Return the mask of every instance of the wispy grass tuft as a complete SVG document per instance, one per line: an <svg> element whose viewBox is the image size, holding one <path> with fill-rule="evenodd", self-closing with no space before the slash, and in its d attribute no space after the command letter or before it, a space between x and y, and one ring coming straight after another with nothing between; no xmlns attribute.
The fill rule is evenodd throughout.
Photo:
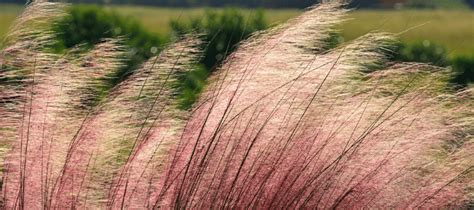
<svg viewBox="0 0 474 210"><path fill-rule="evenodd" d="M203 93L190 111L179 109L180 102L176 85L184 73L193 70L202 55L200 36L190 35L183 37L146 62L126 79L108 92L105 86L110 74L124 66L122 40L106 39L87 52L73 49L63 55L50 54L45 50L53 42L46 23L62 15L62 4L35 1L28 7L12 29L0 58L0 136L6 145L12 145L5 160L6 168L3 178L3 199L5 208L111 208L115 209L172 208L266 208L459 208L466 207L473 200L474 176L472 88L460 91L447 88L451 72L445 69L417 63L388 63L392 43L397 37L386 33L371 33L328 51L328 41L335 28L345 17L344 5L333 2L316 5L287 23L254 35L239 46L211 76Z"/></svg>

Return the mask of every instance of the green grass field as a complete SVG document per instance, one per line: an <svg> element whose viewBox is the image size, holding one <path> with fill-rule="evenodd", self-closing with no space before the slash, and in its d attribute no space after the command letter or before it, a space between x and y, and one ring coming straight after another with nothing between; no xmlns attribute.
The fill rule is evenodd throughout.
<svg viewBox="0 0 474 210"><path fill-rule="evenodd" d="M8 31L9 27L16 17L21 11L21 7L16 5L2 4L0 4L0 38L2 38Z"/></svg>
<svg viewBox="0 0 474 210"><path fill-rule="evenodd" d="M390 11L378 11L363 10L351 12L346 22L339 27L345 39L349 40L369 32L376 31L383 31L397 33L401 33L400 38L406 42L411 42L427 40L443 45L449 50L450 56L464 54L474 54L474 12L469 10L426 10L420 11L412 10ZM111 6L106 9L114 10L121 14L134 18L140 21L149 31L162 34L166 34L170 32L169 21L175 19L183 20L202 15L206 10L202 8L190 9L168 8L159 8L127 6ZM4 36L9 26L16 16L21 10L20 6L0 4L0 37ZM298 10L266 10L265 14L269 23L274 24L280 23L302 12ZM247 14L252 14L253 10L246 9L242 11Z"/></svg>

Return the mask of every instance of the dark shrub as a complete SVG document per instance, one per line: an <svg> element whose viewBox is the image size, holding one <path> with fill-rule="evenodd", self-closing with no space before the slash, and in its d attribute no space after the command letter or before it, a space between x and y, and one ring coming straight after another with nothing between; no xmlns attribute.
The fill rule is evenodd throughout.
<svg viewBox="0 0 474 210"><path fill-rule="evenodd" d="M455 73L454 77L452 78L451 82L458 86L463 87L468 85L474 82L474 54L470 55L472 56L460 56L452 60L452 67Z"/></svg>
<svg viewBox="0 0 474 210"><path fill-rule="evenodd" d="M329 39L327 40L327 44L324 49L327 50L332 49L337 47L344 42L344 37L340 34L342 33L336 32L331 32L330 35Z"/></svg>
<svg viewBox="0 0 474 210"><path fill-rule="evenodd" d="M56 29L59 35L60 46L57 49L69 48L81 44L85 44L86 48L92 46L105 38L110 38L123 37L125 43L130 51L125 59L127 63L126 67L120 70L111 82L113 86L122 79L131 71L144 61L154 55L162 46L166 40L157 35L147 32L138 22L133 19L120 16L114 12L107 11L100 7L88 5L73 6L68 11L70 15L67 16L57 24Z"/></svg>
<svg viewBox="0 0 474 210"><path fill-rule="evenodd" d="M468 85L474 81L474 53L470 56L459 56L452 59L447 59L446 49L440 45L434 44L428 41L422 41L424 42L413 43L415 44L398 43L393 54L392 59L395 61L412 62L416 62L427 63L439 66L446 66L450 65L453 69L454 73L453 77L451 80L451 84L458 87L464 87Z"/></svg>
<svg viewBox="0 0 474 210"><path fill-rule="evenodd" d="M412 44L400 43L397 44L393 57L393 60L399 61L410 62L417 62L428 63L439 66L447 66L447 61L446 50L443 46L436 44L432 43L427 40L421 42L417 42Z"/></svg>
<svg viewBox="0 0 474 210"><path fill-rule="evenodd" d="M197 99L207 82L207 78L209 74L208 70L202 65L197 65L193 70L181 76L180 81L177 88L179 92L179 108L184 109L182 110L188 109L192 106Z"/></svg>
<svg viewBox="0 0 474 210"><path fill-rule="evenodd" d="M201 62L209 69L213 68L224 59L226 55L233 51L238 43L242 40L247 38L254 32L260 30L265 29L266 25L263 12L260 10L250 17L246 17L236 9L225 9L223 12L216 12L207 10L203 17L192 18L189 22L177 21L175 20L170 23L173 32L178 35L188 33L194 31L205 35L205 39L207 43L205 54Z"/></svg>

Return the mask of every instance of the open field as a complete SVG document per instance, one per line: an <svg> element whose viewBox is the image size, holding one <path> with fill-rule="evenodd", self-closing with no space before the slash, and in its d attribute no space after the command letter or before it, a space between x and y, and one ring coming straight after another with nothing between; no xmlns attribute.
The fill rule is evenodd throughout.
<svg viewBox="0 0 474 210"><path fill-rule="evenodd" d="M2 38L7 32L9 27L21 10L21 7L16 5L0 4L0 38Z"/></svg>
<svg viewBox="0 0 474 210"><path fill-rule="evenodd" d="M384 31L398 33L402 32L401 37L402 41L411 42L429 40L444 45L450 52L450 56L462 54L470 54L474 52L474 12L467 10L439 10L431 11L427 10L421 11L410 10L392 11L378 11L363 10L352 12L345 23L339 27L345 39L349 40L372 31ZM156 33L165 34L169 33L170 29L168 24L170 20L177 19L184 20L201 15L207 10L202 8L190 9L168 8L150 8L131 6L111 6L106 9L114 10L121 14L135 18L138 20L149 30ZM21 9L21 6L7 5L0 5L0 38L5 34L9 26ZM296 10L266 10L265 15L269 23L276 24L284 21L299 14L302 11ZM242 11L247 14L253 14L253 10L246 9Z"/></svg>
<svg viewBox="0 0 474 210"><path fill-rule="evenodd" d="M343 36L350 39L371 31L377 30L398 33L402 32L401 37L402 40L408 42L428 40L444 45L450 51L450 55L465 54L474 53L474 12L469 10L455 11L419 11L410 10L406 11L386 11L382 12L376 11L356 11L351 14L350 18L354 18L343 25Z"/></svg>

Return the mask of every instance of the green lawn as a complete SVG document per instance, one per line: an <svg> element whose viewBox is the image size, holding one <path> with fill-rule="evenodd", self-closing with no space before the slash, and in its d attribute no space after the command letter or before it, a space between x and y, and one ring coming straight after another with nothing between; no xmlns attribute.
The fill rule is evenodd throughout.
<svg viewBox="0 0 474 210"><path fill-rule="evenodd" d="M16 5L2 4L0 4L0 38L4 38L3 37L8 31L9 27L16 17L20 12L21 11L21 7Z"/></svg>
<svg viewBox="0 0 474 210"><path fill-rule="evenodd" d="M410 42L428 40L441 44L447 47L451 55L468 54L474 53L474 12L467 10L432 10L417 11L413 10L389 11L379 11L362 10L351 12L346 22L340 26L341 31L345 39L349 40L372 31L385 31L397 33L401 33L400 37L403 41ZM121 14L138 19L147 29L153 32L164 34L169 33L170 29L168 25L170 20L175 19L186 20L190 18L202 15L206 10L202 8L190 9L168 8L160 8L121 6L111 6L106 8L114 10ZM20 10L20 6L5 5L0 4L0 38L5 34L11 22ZM269 23L276 24L284 21L301 13L299 10L266 10L265 14ZM255 11L246 9L242 11L247 14L251 14Z"/></svg>
<svg viewBox="0 0 474 210"><path fill-rule="evenodd" d="M444 45L451 52L450 55L466 54L470 54L474 53L474 12L469 10L449 11L422 11L409 10L405 11L361 11L353 12L350 16L351 20L348 21L342 26L344 37L350 39L371 31L385 31L397 33L402 32L401 39L408 42L428 40Z"/></svg>

